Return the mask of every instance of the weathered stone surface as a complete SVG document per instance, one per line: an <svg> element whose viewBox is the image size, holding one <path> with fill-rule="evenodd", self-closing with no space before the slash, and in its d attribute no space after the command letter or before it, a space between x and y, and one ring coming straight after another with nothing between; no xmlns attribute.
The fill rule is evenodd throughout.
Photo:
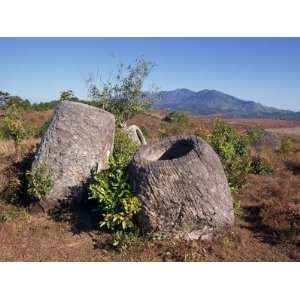
<svg viewBox="0 0 300 300"><path fill-rule="evenodd" d="M139 146L142 145L146 145L147 143L145 138L142 132L138 126L134 125L130 125L130 126L127 127L127 126L123 129L124 131L128 136L135 144Z"/></svg>
<svg viewBox="0 0 300 300"><path fill-rule="evenodd" d="M67 201L71 194L75 195L80 192L81 186L90 176L92 170L100 170L106 168L109 155L112 151L115 127L115 119L113 115L103 110L84 104L68 101L63 101L57 107L49 127L42 140L35 157L34 163L45 163L48 167L52 183L52 187L45 200L41 204L46 209L55 207L61 201Z"/></svg>
<svg viewBox="0 0 300 300"><path fill-rule="evenodd" d="M263 150L265 148L270 148L274 150L279 150L281 147L281 139L279 135L275 133L266 131L264 135L256 141L253 145L254 148L259 151L259 150Z"/></svg>
<svg viewBox="0 0 300 300"><path fill-rule="evenodd" d="M234 221L233 204L229 188L222 165L217 155L210 146L201 139L193 136L166 138L160 143L143 146L136 153L128 169L128 179L134 191L142 201L142 209L136 220L144 232L159 231L169 233L188 239L206 238L212 234L215 229L232 225Z"/></svg>

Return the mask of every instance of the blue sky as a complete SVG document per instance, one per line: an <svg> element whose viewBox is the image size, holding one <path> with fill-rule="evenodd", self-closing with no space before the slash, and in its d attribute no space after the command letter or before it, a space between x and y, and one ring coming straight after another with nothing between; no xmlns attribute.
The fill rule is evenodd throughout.
<svg viewBox="0 0 300 300"><path fill-rule="evenodd" d="M102 74L104 79L117 71L118 63L132 63L137 58L142 56L147 60L153 61L156 65L146 83L147 90L153 83L162 90L166 90L178 88L188 88L196 91L203 89L215 89L243 99L256 101L266 105L300 111L300 38L0 38L0 90L24 97L34 102L53 100L58 98L60 91L71 88L79 98L85 98L87 93L85 80L92 74Z"/></svg>

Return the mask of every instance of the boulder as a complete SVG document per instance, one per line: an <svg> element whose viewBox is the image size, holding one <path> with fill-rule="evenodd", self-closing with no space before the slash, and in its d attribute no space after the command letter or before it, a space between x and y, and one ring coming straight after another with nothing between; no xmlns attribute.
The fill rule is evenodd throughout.
<svg viewBox="0 0 300 300"><path fill-rule="evenodd" d="M124 128L124 131L127 135L135 144L139 146L148 144L147 143L146 140L142 132L138 126L134 125L130 125L130 126Z"/></svg>
<svg viewBox="0 0 300 300"><path fill-rule="evenodd" d="M75 197L81 194L83 186L90 176L93 170L98 171L106 168L108 163L109 156L112 151L115 128L115 119L113 115L105 111L92 106L80 103L68 101L63 101L57 107L48 129L43 137L36 154L33 164L43 163L47 165L52 184L51 190L41 204L45 209L54 208L62 201L69 201L71 197Z"/></svg>
<svg viewBox="0 0 300 300"><path fill-rule="evenodd" d="M209 238L216 229L232 226L234 221L233 204L227 180L221 163L218 156L211 147L201 139L194 136L180 136L165 139L158 143L140 147L128 168L128 179L134 191L141 201L142 205L141 211L136 218L143 232L160 232L169 233L187 239Z"/></svg>
<svg viewBox="0 0 300 300"><path fill-rule="evenodd" d="M270 148L274 150L279 150L281 147L281 139L279 135L275 133L266 131L255 143L254 141L253 147L258 151L262 150L266 148Z"/></svg>

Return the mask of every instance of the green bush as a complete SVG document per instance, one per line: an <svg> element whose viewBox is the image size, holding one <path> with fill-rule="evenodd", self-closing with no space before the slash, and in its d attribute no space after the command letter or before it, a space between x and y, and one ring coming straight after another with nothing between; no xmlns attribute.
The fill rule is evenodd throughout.
<svg viewBox="0 0 300 300"><path fill-rule="evenodd" d="M293 138L289 136L284 136L281 141L281 148L279 149L279 153L285 156L286 155L288 155L295 151L295 143Z"/></svg>
<svg viewBox="0 0 300 300"><path fill-rule="evenodd" d="M250 161L249 150L250 150L249 141L247 135L239 133L237 130L227 125L223 121L216 119L213 123L213 129L212 133L209 137L208 141L212 146L219 156L223 164L224 170L228 180L229 185L232 190L238 189L244 185L246 181L246 177L250 170L251 160Z"/></svg>
<svg viewBox="0 0 300 300"><path fill-rule="evenodd" d="M5 136L14 140L19 143L19 142L25 138L26 138L26 130L24 126L23 114L23 110L15 104L11 104L5 111L5 116L3 120L3 131Z"/></svg>
<svg viewBox="0 0 300 300"><path fill-rule="evenodd" d="M7 138L6 134L6 130L5 130L3 122L0 122L0 140L3 140Z"/></svg>
<svg viewBox="0 0 300 300"><path fill-rule="evenodd" d="M10 95L10 94L6 92L0 91L0 110L5 110L9 107L13 105L14 106L16 106L22 110L26 111L30 110L31 106L31 104L29 100L27 99L22 99L21 97L17 96Z"/></svg>
<svg viewBox="0 0 300 300"><path fill-rule="evenodd" d="M46 164L37 164L32 167L32 170L27 172L28 188L27 192L30 198L35 201L40 201L44 199L47 194L50 190L52 185L48 170L48 168Z"/></svg>
<svg viewBox="0 0 300 300"><path fill-rule="evenodd" d="M137 145L134 143L132 141L121 129L117 129L116 132L114 140L113 158L119 162L124 168L126 168L133 156L137 149Z"/></svg>
<svg viewBox="0 0 300 300"><path fill-rule="evenodd" d="M121 64L117 74L113 79L104 83L103 82L99 88L92 77L88 81L89 86L88 89L90 98L94 101L98 102L98 106L110 112L115 115L117 124L121 126L125 124L132 117L137 114L141 113L150 108L153 101L150 97L150 93L144 93L143 90L144 83L153 68L153 63L147 61L142 58L136 60L134 65L125 66Z"/></svg>
<svg viewBox="0 0 300 300"><path fill-rule="evenodd" d="M7 184L2 194L2 199L9 203L16 205L20 204L20 200L23 182L22 182L20 174L10 174Z"/></svg>
<svg viewBox="0 0 300 300"><path fill-rule="evenodd" d="M104 227L114 233L115 238L114 245L118 245L120 241L127 237L131 233L136 231L136 226L134 222L134 217L140 210L140 201L133 193L131 188L126 179L126 169L133 155L136 150L136 146L121 130L117 130L115 140L114 151L109 161L109 169L98 173L93 176L93 180L89 187L90 199L97 202L100 215L100 227Z"/></svg>
<svg viewBox="0 0 300 300"><path fill-rule="evenodd" d="M236 216L237 218L242 216L243 214L243 210L241 206L241 203L239 199L234 199L233 206L235 218Z"/></svg>
<svg viewBox="0 0 300 300"><path fill-rule="evenodd" d="M6 167L2 169L2 176L0 191L2 201L3 200L6 202L13 204L17 206L27 206L31 202L28 198L28 192L27 194L28 184L27 171L31 169L32 161L33 157L33 153L27 150L22 157L22 159L16 163L12 161L8 161L8 163Z"/></svg>
<svg viewBox="0 0 300 300"><path fill-rule="evenodd" d="M2 121L0 125L0 139L12 139L15 145L15 149L16 161L19 161L21 158L21 141L28 138L35 136L37 130L35 126L30 124L27 124L24 119L24 114L25 110L22 106L15 103L5 106L5 116Z"/></svg>
<svg viewBox="0 0 300 300"><path fill-rule="evenodd" d="M264 158L257 156L255 156L251 161L251 168L250 172L254 174L260 175L264 175L271 174L273 171L273 169L269 162Z"/></svg>
<svg viewBox="0 0 300 300"><path fill-rule="evenodd" d="M31 107L31 110L34 111L45 111L53 109L58 105L59 101L55 100L53 101L47 102L33 103Z"/></svg>
<svg viewBox="0 0 300 300"><path fill-rule="evenodd" d="M265 134L265 130L262 128L257 126L257 127L247 129L246 133L248 137L250 144L252 144L254 143L261 138Z"/></svg>

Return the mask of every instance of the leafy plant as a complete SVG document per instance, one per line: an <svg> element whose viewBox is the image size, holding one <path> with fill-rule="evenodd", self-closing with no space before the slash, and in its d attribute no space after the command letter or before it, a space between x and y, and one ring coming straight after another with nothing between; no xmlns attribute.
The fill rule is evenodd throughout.
<svg viewBox="0 0 300 300"><path fill-rule="evenodd" d="M31 169L32 161L34 153L24 147L24 155L21 160L16 163L12 160L8 159L7 164L2 170L0 178L0 191L1 197L4 201L15 205L16 206L27 206L31 202L28 198L28 192L27 194L28 184L27 171Z"/></svg>
<svg viewBox="0 0 300 300"><path fill-rule="evenodd" d="M273 171L273 169L269 162L264 158L259 156L254 156L256 157L252 158L251 165L251 173L259 175L264 175L271 174Z"/></svg>
<svg viewBox="0 0 300 300"><path fill-rule="evenodd" d="M223 121L216 119L213 123L213 129L212 133L209 137L209 142L212 146L219 156L223 164L225 173L227 177L230 186L232 190L238 189L244 185L246 181L246 177L250 170L251 164L249 153L249 141L246 135L241 134L235 129L227 125Z"/></svg>
<svg viewBox="0 0 300 300"><path fill-rule="evenodd" d="M234 213L235 217L241 217L243 213L243 210L242 209L240 200L236 200L236 198L233 203Z"/></svg>
<svg viewBox="0 0 300 300"><path fill-rule="evenodd" d="M25 110L29 110L31 108L31 104L29 100L25 99L20 98L22 97L17 96L13 96L6 92L0 91L0 108L1 110L5 110L12 105L16 106L21 109L27 111Z"/></svg>
<svg viewBox="0 0 300 300"><path fill-rule="evenodd" d="M8 182L2 194L3 199L9 203L18 204L20 203L20 196L23 182L21 180L19 174L13 174L15 175L11 175L9 179L8 177Z"/></svg>
<svg viewBox="0 0 300 300"><path fill-rule="evenodd" d="M126 168L133 156L137 149L137 145L134 143L132 141L121 129L117 129L115 135L114 141L113 158L118 161L118 164L125 168Z"/></svg>
<svg viewBox="0 0 300 300"><path fill-rule="evenodd" d="M127 66L121 65L115 78L104 83L103 82L99 88L91 77L88 81L89 87L89 95L91 99L98 102L99 106L115 115L118 125L123 126L127 120L135 115L144 111L149 108L152 102L149 96L146 95L143 91L143 87L145 80L148 76L153 66L153 64L142 59L137 59L134 65L129 65Z"/></svg>
<svg viewBox="0 0 300 300"><path fill-rule="evenodd" d="M140 201L133 193L131 188L126 179L126 169L136 149L136 145L121 130L117 130L115 138L115 145L113 154L110 158L109 163L109 169L101 172L94 175L93 181L89 187L90 198L98 203L98 210L100 214L100 227L104 227L113 232L115 237L114 242L115 247L128 235L136 230L134 219L135 215L140 211Z"/></svg>
<svg viewBox="0 0 300 300"><path fill-rule="evenodd" d="M250 144L252 144L261 138L265 134L265 130L262 128L257 126L252 128L247 129L246 133L248 137Z"/></svg>
<svg viewBox="0 0 300 300"><path fill-rule="evenodd" d="M288 136L284 136L281 141L281 146L279 150L279 153L285 156L286 155L288 155L295 151L295 143L292 137Z"/></svg>
<svg viewBox="0 0 300 300"><path fill-rule="evenodd" d="M50 190L52 185L48 170L48 168L46 164L40 163L42 164L37 164L33 165L32 170L27 172L28 188L27 193L28 191L28 194L33 200L38 201L42 201Z"/></svg>
<svg viewBox="0 0 300 300"><path fill-rule="evenodd" d="M1 122L0 125L0 140L2 140L6 139L7 136L5 127L4 126L3 122Z"/></svg>
<svg viewBox="0 0 300 300"><path fill-rule="evenodd" d="M79 98L75 96L73 91L71 90L65 90L60 93L60 96L59 101L77 101L78 103L79 99Z"/></svg>
<svg viewBox="0 0 300 300"><path fill-rule="evenodd" d="M9 138L13 139L15 144L16 160L20 160L20 142L28 136L28 133L24 125L23 114L23 110L14 103L7 107L5 111L5 116L3 122L3 127L4 135L8 138Z"/></svg>

